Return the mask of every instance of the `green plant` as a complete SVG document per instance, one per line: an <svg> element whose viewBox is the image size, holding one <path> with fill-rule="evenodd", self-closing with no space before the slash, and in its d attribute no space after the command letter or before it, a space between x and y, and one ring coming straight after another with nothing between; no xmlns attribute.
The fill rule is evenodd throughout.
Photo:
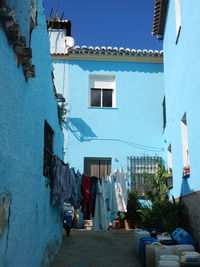
<svg viewBox="0 0 200 267"><path fill-rule="evenodd" d="M161 160L157 160L158 169L156 173L154 174L144 173L143 176L144 180L144 184L142 188L144 198L152 201L153 202L160 200L163 200L168 198L168 194L167 179L168 174L166 170L165 171L165 167Z"/></svg>
<svg viewBox="0 0 200 267"><path fill-rule="evenodd" d="M128 193L127 210L127 216L126 216L128 220L131 220L133 222L140 221L141 219L141 218L139 210L141 209L141 206L136 192L130 192Z"/></svg>
<svg viewBox="0 0 200 267"><path fill-rule="evenodd" d="M147 207L142 209L140 209L140 214L142 219L142 223L143 227L150 228L159 228L163 231L169 232L172 233L176 228L180 227L189 230L189 226L188 211L181 197L177 200L176 201L173 197L172 201L168 200L169 199L160 200L156 200L153 204L151 208Z"/></svg>
<svg viewBox="0 0 200 267"><path fill-rule="evenodd" d="M118 212L117 215L117 220L121 220L121 221L125 219L126 217L126 213L124 212Z"/></svg>

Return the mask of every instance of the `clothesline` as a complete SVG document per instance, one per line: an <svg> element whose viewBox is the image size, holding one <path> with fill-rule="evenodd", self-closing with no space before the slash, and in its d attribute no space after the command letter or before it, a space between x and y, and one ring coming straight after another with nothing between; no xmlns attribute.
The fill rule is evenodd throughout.
<svg viewBox="0 0 200 267"><path fill-rule="evenodd" d="M101 230L106 231L110 222L115 221L118 211L126 211L127 199L126 182L126 178L125 174L122 170L118 169L112 174L107 178L102 177L88 176L85 173L81 174L78 170L76 173L75 168L69 166L69 163L65 163L55 155L53 165L53 178L51 192L51 201L52 205L57 205L61 208L65 207L64 206L64 202L69 203L77 210L83 213L83 217L85 220L93 218L93 229L96 231Z"/></svg>

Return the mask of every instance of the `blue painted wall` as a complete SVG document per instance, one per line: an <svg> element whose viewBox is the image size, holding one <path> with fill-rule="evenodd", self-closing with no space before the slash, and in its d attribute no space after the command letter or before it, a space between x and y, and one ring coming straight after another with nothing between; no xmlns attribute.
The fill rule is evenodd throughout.
<svg viewBox="0 0 200 267"><path fill-rule="evenodd" d="M199 132L200 128L199 126L200 108L199 110L200 94L199 88L200 80L200 75L197 73L200 68L200 62L198 52L199 49L200 33L196 27L199 25L200 19L198 11L200 7L200 1L181 1L181 30L177 45L176 43L176 35L175 12L174 1L169 1L168 11L165 30L164 41L164 66L165 88L167 111L167 125L164 134L164 138L166 141L166 149L171 142L172 148L172 157L174 187L171 193L176 197L187 194L200 189L199 168L199 149L200 145ZM189 145L190 167L190 178L186 179L182 179L183 165L181 133L181 119L186 111L187 116L188 138Z"/></svg>
<svg viewBox="0 0 200 267"><path fill-rule="evenodd" d="M7 39L2 28L0 28L0 71L1 75L0 80L0 89L1 93L0 106L0 195L5 189L10 192L12 200L10 211L9 221L0 240L0 266L7 266L12 267L16 266L25 267L45 266L60 246L62 231L61 212L58 208L50 206L50 188L45 186L46 179L43 175L44 120L46 119L55 132L55 138L54 149L55 153L62 157L63 135L58 123L57 110L57 103L53 96L53 88L51 80L51 62L49 52L49 43L42 1L38 1L39 6L38 19L38 26L32 31L31 45L33 56L32 60L36 67L36 78L29 79L26 83L21 66L18 69L12 47L8 44ZM20 15L29 14L21 1L15 1L18 9L20 4L24 12Z"/></svg>
<svg viewBox="0 0 200 267"><path fill-rule="evenodd" d="M54 73L56 86L60 92L64 94L69 104L69 110L68 119L66 126L68 133L65 137L66 141L66 160L70 162L70 165L83 172L84 157L108 157L112 158L112 170L122 166L126 171L127 167L127 156L139 156L150 155L148 156L162 155L163 150L162 121L162 101L164 93L163 82L163 68L162 64L128 62L111 62L75 60L71 60L67 61L54 59ZM106 74L115 75L116 85L116 108L93 108L89 107L89 74ZM116 157L119 161L115 162Z"/></svg>

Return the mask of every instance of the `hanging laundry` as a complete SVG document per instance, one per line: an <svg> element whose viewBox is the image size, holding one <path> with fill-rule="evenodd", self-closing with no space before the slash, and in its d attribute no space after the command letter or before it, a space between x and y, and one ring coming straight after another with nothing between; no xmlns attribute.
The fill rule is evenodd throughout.
<svg viewBox="0 0 200 267"><path fill-rule="evenodd" d="M124 173L122 169L117 169L113 174L114 179L115 181L115 185L117 200L118 210L122 212L127 212L127 197L126 180L126 176L125 171Z"/></svg>
<svg viewBox="0 0 200 267"><path fill-rule="evenodd" d="M77 192L77 203L75 208L78 209L80 208L82 200L83 199L81 191L82 185L82 176L79 171L77 171L76 176Z"/></svg>
<svg viewBox="0 0 200 267"><path fill-rule="evenodd" d="M92 206L91 189L91 181L90 177L89 177L84 174L82 176L82 194L83 198L82 203L82 210L84 218L85 220L90 219L90 215L92 214Z"/></svg>
<svg viewBox="0 0 200 267"><path fill-rule="evenodd" d="M66 204L67 203L69 203L73 206L76 207L77 203L77 191L76 178L76 174L74 168L70 168L69 173L69 177L68 181L69 181L68 185L67 185L70 190L70 194L67 195L65 199Z"/></svg>
<svg viewBox="0 0 200 267"><path fill-rule="evenodd" d="M110 204L111 199L110 197L111 185L109 180L102 179L103 187L103 192L105 203L106 219L106 224L107 228L109 227L109 223L111 218L111 202Z"/></svg>
<svg viewBox="0 0 200 267"><path fill-rule="evenodd" d="M112 175L111 174L109 178L110 184L110 222L114 222L115 219L116 221L118 211L117 200L116 194L115 185L114 179Z"/></svg>
<svg viewBox="0 0 200 267"><path fill-rule="evenodd" d="M95 211L95 205L97 190L98 178L96 176L92 176L91 178L90 176L91 182L91 193L92 209L92 217L94 217Z"/></svg>
<svg viewBox="0 0 200 267"><path fill-rule="evenodd" d="M107 231L107 217L105 199L105 195L104 191L105 191L104 187L104 183L103 181L100 185L100 179L98 179L97 184L97 192L95 206L95 213L93 221L93 230L96 231Z"/></svg>
<svg viewBox="0 0 200 267"><path fill-rule="evenodd" d="M53 172L53 177L51 191L51 201L52 205L59 204L57 205L61 208L63 208L65 199L70 197L71 193L71 191L69 185L69 165L67 164L63 164L63 163L56 155L53 159L53 167L54 165Z"/></svg>
<svg viewBox="0 0 200 267"><path fill-rule="evenodd" d="M83 178L78 177L74 169L75 168L69 168L69 164L67 162L66 164L60 159L56 156L54 156L52 166L53 164L53 175L51 189L51 201L52 205L58 204L59 207L62 208L64 207L64 202L70 204L76 208L78 204L80 208L81 189L80 190L81 185L81 181L78 181Z"/></svg>

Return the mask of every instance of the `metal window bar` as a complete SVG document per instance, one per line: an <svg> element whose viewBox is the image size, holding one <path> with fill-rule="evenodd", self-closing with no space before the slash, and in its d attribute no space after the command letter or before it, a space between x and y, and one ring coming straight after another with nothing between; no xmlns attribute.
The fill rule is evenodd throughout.
<svg viewBox="0 0 200 267"><path fill-rule="evenodd" d="M160 159L161 161L161 157L135 157L132 156L128 157L128 167L130 178L131 179L130 182L131 190L136 191L140 193L142 193L141 191L145 181L144 180L144 175L142 174L154 174L156 173L158 169L158 165L157 163Z"/></svg>

